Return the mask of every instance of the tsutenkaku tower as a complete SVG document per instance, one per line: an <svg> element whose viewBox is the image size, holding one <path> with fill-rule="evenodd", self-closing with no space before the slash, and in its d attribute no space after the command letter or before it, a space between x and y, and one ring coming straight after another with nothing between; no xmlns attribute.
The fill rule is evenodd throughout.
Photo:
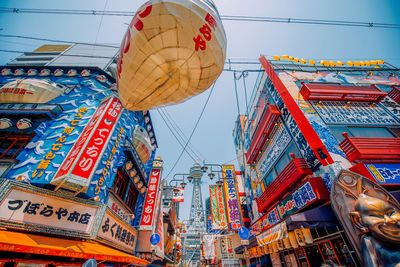
<svg viewBox="0 0 400 267"><path fill-rule="evenodd" d="M192 185L193 183L193 189L189 221L188 230L187 232L182 234L183 242L183 261L184 265L193 266L200 266L201 255L200 254L201 250L200 249L202 237L206 232L206 228L205 217L202 200L201 187L201 180L203 173L199 164L196 162L190 170L190 174L193 178Z"/></svg>
<svg viewBox="0 0 400 267"><path fill-rule="evenodd" d="M190 219L189 231L197 233L206 233L206 228L205 217L202 199L201 188L201 180L203 173L199 164L196 162L190 170L190 173L193 178L193 190L191 204L190 214L189 221Z"/></svg>

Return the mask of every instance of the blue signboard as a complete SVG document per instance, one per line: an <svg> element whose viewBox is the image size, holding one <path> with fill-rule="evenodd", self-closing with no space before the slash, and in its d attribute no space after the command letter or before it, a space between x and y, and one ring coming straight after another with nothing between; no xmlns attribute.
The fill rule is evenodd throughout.
<svg viewBox="0 0 400 267"><path fill-rule="evenodd" d="M247 228L243 227L240 227L238 231L239 237L244 240L248 240L250 236L250 233Z"/></svg>
<svg viewBox="0 0 400 267"><path fill-rule="evenodd" d="M377 164L367 163L369 164L365 164L368 170L378 183L383 184L400 184L400 164Z"/></svg>
<svg viewBox="0 0 400 267"><path fill-rule="evenodd" d="M160 242L161 238L159 234L155 233L156 234L152 234L150 240L150 241L152 245L156 245Z"/></svg>

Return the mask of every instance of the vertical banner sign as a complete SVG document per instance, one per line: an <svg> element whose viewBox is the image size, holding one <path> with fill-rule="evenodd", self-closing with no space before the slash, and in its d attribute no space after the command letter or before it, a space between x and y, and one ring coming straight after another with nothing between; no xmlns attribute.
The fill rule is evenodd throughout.
<svg viewBox="0 0 400 267"><path fill-rule="evenodd" d="M153 221L155 206L157 198L159 185L161 174L161 169L152 169L149 180L149 186L148 188L146 197L142 216L140 226L143 230L152 230L153 228Z"/></svg>
<svg viewBox="0 0 400 267"><path fill-rule="evenodd" d="M233 165L222 165L223 175L224 189L226 205L227 215L229 225L229 229L234 230L238 230L241 226L242 217L241 212L241 208L239 204L239 199L237 186L234 167Z"/></svg>
<svg viewBox="0 0 400 267"><path fill-rule="evenodd" d="M210 194L211 213L212 219L212 229L219 230L223 229L227 229L228 224L227 222L225 206L223 198L223 194L222 189L220 186L212 185L213 186L209 186Z"/></svg>
<svg viewBox="0 0 400 267"><path fill-rule="evenodd" d="M182 187L174 187L173 192L173 198L172 202L184 202L184 188Z"/></svg>
<svg viewBox="0 0 400 267"><path fill-rule="evenodd" d="M89 184L103 153L119 118L122 110L122 105L117 97L112 97L100 104L96 111L90 120L77 141L72 148L51 183L59 184L64 178L67 182L67 187L80 188L86 188Z"/></svg>
<svg viewBox="0 0 400 267"><path fill-rule="evenodd" d="M161 200L161 193L158 197L157 205L156 210L156 215L158 215L156 218L156 232L160 237L160 241L156 246L156 255L157 255L162 258L164 258L164 242L163 223L163 214Z"/></svg>

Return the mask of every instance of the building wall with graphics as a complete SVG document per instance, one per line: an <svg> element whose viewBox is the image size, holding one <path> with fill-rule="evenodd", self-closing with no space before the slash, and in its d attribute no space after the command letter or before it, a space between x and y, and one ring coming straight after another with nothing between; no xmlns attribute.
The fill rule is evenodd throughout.
<svg viewBox="0 0 400 267"><path fill-rule="evenodd" d="M11 118L11 127L0 127L0 138L14 133L23 132L34 136L31 141L19 150L14 159L14 164L3 176L7 179L53 190L58 186L51 183L75 144L80 140L99 106L110 97L116 97L115 103L119 102L115 84L113 78L97 68L79 68L47 67L29 68L5 67L0 76L0 99L9 103L0 103L1 112L16 113L28 107L33 115L29 118L29 124L22 130L17 129L15 116ZM118 171L123 173L122 166L129 160L124 151L128 149L126 144L134 141L134 132L136 124L143 127L152 139L152 149L149 161L137 163L143 168L143 180L147 181L157 145L149 111L129 111L120 106L110 105L108 112L103 121L96 124L99 130L88 135L84 140L85 149L75 157L81 160L75 164L89 171L89 184L83 188L77 196L86 199L93 199L103 203L107 203L109 194ZM37 104L27 103L26 95L39 89L45 92L56 92L56 96L43 103L39 95ZM145 193L139 194L134 212L141 214L141 209ZM54 110L46 111L53 116L42 116L35 110L49 109L49 105ZM60 183L60 188L64 187L66 183ZM110 120L113 115L117 116L114 120ZM76 176L72 171L70 177ZM52 114L56 108L57 114ZM108 128L103 125L111 124ZM25 83L29 85L21 87ZM135 149L132 145L129 149ZM73 191L75 189L65 188ZM123 197L119 198L124 201Z"/></svg>
<svg viewBox="0 0 400 267"><path fill-rule="evenodd" d="M382 91L389 93L393 89L393 85L400 85L399 72L385 65L381 70L365 71L360 71L355 68L348 68L339 72L331 68L317 67L313 70L300 71L298 66L293 65L278 66L276 61L272 67L273 73L263 66L266 71L259 74L247 113L244 119L245 123L241 134L237 133L240 128L236 121L234 133L234 141L239 157L239 142L242 135L246 154L251 146L262 117L262 105L275 105L280 113L266 139L259 149L253 163L240 161L241 169L245 170L244 185L248 204L252 203L251 207L252 231L255 235L259 234L279 222L302 210L306 210L312 202L314 207L319 205L328 199L332 181L342 169L354 168L360 161L350 162L339 144L344 138L341 134L342 130L348 132L350 136L361 137L369 133L369 137L383 137L400 138L400 105L388 96L378 103L355 101L346 102L336 101L305 100L300 92L303 83L320 83L342 85L364 86L373 84ZM292 160L292 154L297 158L303 158L313 173L303 178L295 184L289 186L282 197L271 207L265 210L265 213L259 213L256 199L262 197L266 191L274 189L267 188ZM385 185L392 185L400 183L399 169L399 162L369 162L361 167L367 177ZM304 122L308 125L308 131L314 131L318 140L325 150L317 152L314 145L310 143L308 132L304 130ZM291 98L294 109L289 107L287 98ZM316 190L320 192L317 198L311 194ZM282 88L286 91L282 95ZM294 114L298 110L300 114ZM299 120L299 116L304 119Z"/></svg>

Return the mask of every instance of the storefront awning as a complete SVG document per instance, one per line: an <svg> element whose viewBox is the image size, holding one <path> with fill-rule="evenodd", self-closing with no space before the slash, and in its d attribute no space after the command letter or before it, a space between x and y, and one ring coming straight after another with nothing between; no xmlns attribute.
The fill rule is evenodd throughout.
<svg viewBox="0 0 400 267"><path fill-rule="evenodd" d="M337 225L338 223L336 218L330 205L327 205L319 207L313 209L290 216L286 221L287 229L289 230L300 229L301 227L308 228L318 228L326 226L328 227Z"/></svg>
<svg viewBox="0 0 400 267"><path fill-rule="evenodd" d="M140 265L141 266L150 264L149 262L103 245L94 242L70 240L29 234L7 231L0 231L0 250L7 251L11 251L23 253L27 253L47 255L65 257L69 257L87 259L94 258L98 261L125 263Z"/></svg>

